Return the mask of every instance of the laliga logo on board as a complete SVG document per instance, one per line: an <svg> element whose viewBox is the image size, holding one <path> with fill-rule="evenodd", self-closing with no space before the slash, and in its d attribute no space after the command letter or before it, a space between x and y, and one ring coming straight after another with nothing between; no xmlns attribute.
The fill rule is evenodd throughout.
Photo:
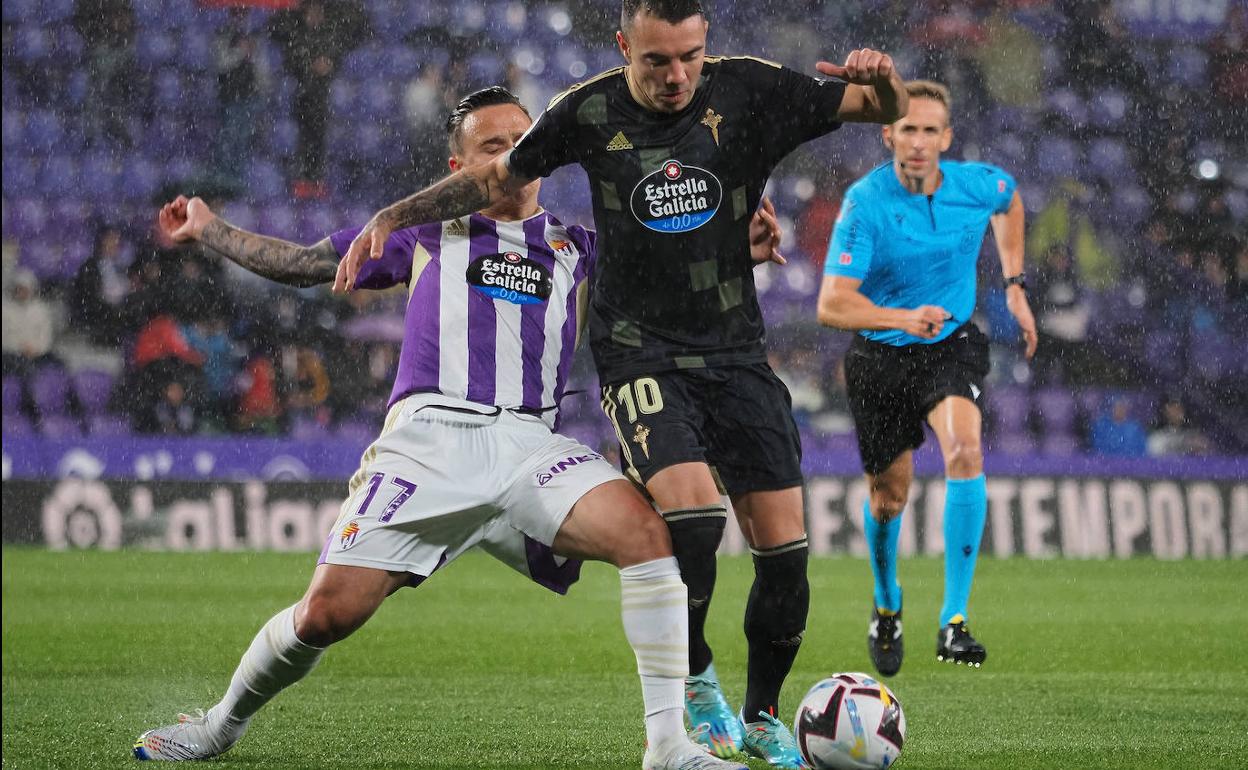
<svg viewBox="0 0 1248 770"><path fill-rule="evenodd" d="M714 175L702 168L684 165L672 158L661 164L660 168L640 180L630 196L630 205L635 218L648 229L665 233L687 232L698 228L713 218L722 200L722 185Z"/></svg>

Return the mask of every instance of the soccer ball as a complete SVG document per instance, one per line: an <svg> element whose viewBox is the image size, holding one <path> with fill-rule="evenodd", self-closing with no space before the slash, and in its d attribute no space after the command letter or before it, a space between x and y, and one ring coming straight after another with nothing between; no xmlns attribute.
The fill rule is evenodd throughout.
<svg viewBox="0 0 1248 770"><path fill-rule="evenodd" d="M844 769L874 769L887 768L899 758L905 735L905 719L900 702L886 686L864 673L841 673L818 682L807 692L798 708L794 722L794 734L803 757L815 770Z"/></svg>

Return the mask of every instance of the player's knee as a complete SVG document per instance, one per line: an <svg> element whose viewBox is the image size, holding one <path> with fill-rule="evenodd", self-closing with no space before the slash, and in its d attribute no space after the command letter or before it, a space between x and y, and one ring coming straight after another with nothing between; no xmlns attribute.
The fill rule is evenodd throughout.
<svg viewBox="0 0 1248 770"><path fill-rule="evenodd" d="M356 609L333 594L315 591L304 597L296 609L295 618L295 631L300 640L309 645L324 647L339 641L352 633L362 622Z"/></svg>
<svg viewBox="0 0 1248 770"><path fill-rule="evenodd" d="M679 560L688 557L702 558L708 556L713 559L718 548L726 525L727 511L723 504L708 506L667 510L662 513L662 519L669 531L673 550Z"/></svg>
<svg viewBox="0 0 1248 770"><path fill-rule="evenodd" d="M891 494L881 494L872 498L871 511L872 516L880 523L885 523L900 515L905 506L906 500L904 496Z"/></svg>
<svg viewBox="0 0 1248 770"><path fill-rule="evenodd" d="M954 478L970 478L982 474L983 464L982 444L978 441L957 442L951 449L947 461L947 475Z"/></svg>
<svg viewBox="0 0 1248 770"><path fill-rule="evenodd" d="M805 628L809 607L809 583L807 575L808 549L806 539L802 539L754 554L756 578L747 607L745 622L745 631L748 638L784 646L796 646L800 644Z"/></svg>
<svg viewBox="0 0 1248 770"><path fill-rule="evenodd" d="M648 514L636 517L629 527L629 537L618 542L614 549L611 560L617 567L623 567L672 556L672 543L668 528L662 518L652 513Z"/></svg>

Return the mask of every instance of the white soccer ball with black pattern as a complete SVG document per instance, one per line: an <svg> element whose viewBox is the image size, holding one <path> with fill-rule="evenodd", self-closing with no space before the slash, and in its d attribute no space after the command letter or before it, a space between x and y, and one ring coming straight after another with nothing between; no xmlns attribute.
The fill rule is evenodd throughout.
<svg viewBox="0 0 1248 770"><path fill-rule="evenodd" d="M877 770L890 767L899 757L904 741L906 724L901 705L894 694L882 683L864 673L840 673L819 682L807 692L797 710L793 730L799 748L807 763L816 770L867 769Z"/></svg>

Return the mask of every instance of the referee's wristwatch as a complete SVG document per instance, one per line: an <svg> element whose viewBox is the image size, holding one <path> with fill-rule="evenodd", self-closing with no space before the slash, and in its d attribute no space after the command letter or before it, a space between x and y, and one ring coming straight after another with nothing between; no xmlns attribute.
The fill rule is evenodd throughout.
<svg viewBox="0 0 1248 770"><path fill-rule="evenodd" d="M1003 284L1004 288L1008 289L1011 285L1016 285L1026 291L1026 279L1024 274L1021 273L1004 279Z"/></svg>

